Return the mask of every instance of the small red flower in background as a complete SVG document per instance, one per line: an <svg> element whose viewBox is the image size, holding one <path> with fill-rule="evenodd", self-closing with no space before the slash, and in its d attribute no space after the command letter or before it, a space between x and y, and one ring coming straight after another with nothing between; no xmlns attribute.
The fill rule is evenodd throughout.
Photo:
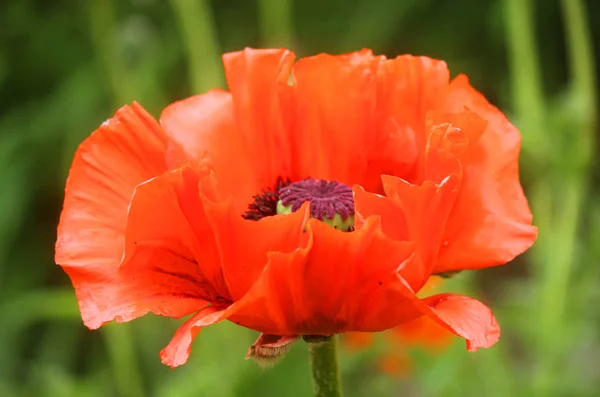
<svg viewBox="0 0 600 397"><path fill-rule="evenodd" d="M66 270L75 288L84 324L95 329L110 321L126 322L150 312L176 318L194 313L160 354L164 363L173 366L182 365L189 356L192 340L202 327L226 319L262 333L279 336L326 335L352 331L377 332L426 316L467 341L468 350L491 346L499 338L499 327L489 309L475 299L444 293L421 299L416 296L432 273L488 267L505 263L531 246L537 233L518 179L519 132L461 76L450 81L446 63L425 57L403 56L390 60L365 51L339 56L321 54L294 62L294 54L285 50L248 50L224 55L229 92L216 90L172 104L163 111L159 123L137 103L120 109L82 144L75 155L67 183L56 248L56 261Z"/></svg>
<svg viewBox="0 0 600 397"><path fill-rule="evenodd" d="M409 348L420 347L433 354L440 353L450 345L455 336L437 323L427 316L421 316L382 333L386 348L378 358L379 368L384 372L394 376L401 377L410 373L412 363ZM349 350L364 349L369 347L373 344L374 334L366 333L351 333L344 334L344 344ZM438 277L432 276L419 292L419 296L431 294L440 290L441 281Z"/></svg>

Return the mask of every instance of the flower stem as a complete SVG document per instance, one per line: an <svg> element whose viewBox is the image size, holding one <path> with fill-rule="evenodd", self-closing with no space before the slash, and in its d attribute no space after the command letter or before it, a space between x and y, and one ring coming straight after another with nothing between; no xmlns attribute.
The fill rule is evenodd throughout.
<svg viewBox="0 0 600 397"><path fill-rule="evenodd" d="M284 47L288 48L292 47L293 35L292 17L293 13L293 0L259 0L258 4L259 18L259 26L262 42L265 47Z"/></svg>
<svg viewBox="0 0 600 397"><path fill-rule="evenodd" d="M342 393L341 378L338 364L337 353L337 338L333 336L324 341L309 343L309 357L313 380L313 389L315 397L341 397Z"/></svg>
<svg viewBox="0 0 600 397"><path fill-rule="evenodd" d="M114 1L94 0L88 3L89 11L89 25L91 36L95 49L98 62L103 69L103 73L108 80L108 84L112 92L112 100L115 106L119 107L132 101L135 96L135 89L132 78L122 58L118 55L116 43L118 42L118 33L117 29L118 23L117 13L115 9L116 5Z"/></svg>
<svg viewBox="0 0 600 397"><path fill-rule="evenodd" d="M225 86L216 26L211 8L208 0L170 0L176 14L179 29L186 47L185 55L187 59L193 94L201 94L212 88Z"/></svg>
<svg viewBox="0 0 600 397"><path fill-rule="evenodd" d="M578 130L574 129L573 133L578 135L571 138L579 140L581 153L585 154L583 161L584 165L588 167L594 150L594 135L598 120L597 112L598 100L596 76L596 63L594 59L594 48L590 23L590 18L587 14L587 10L584 0L562 0L562 10L566 32L566 37L569 59L572 95L579 111Z"/></svg>
<svg viewBox="0 0 600 397"><path fill-rule="evenodd" d="M504 15L507 39L510 71L510 77L512 81L511 90L513 94L513 105L518 121L518 125L523 133L523 148L531 154L543 158L547 158L549 149L545 126L546 108L542 86L542 80L538 48L535 41L535 15L532 0L504 0L505 15Z"/></svg>

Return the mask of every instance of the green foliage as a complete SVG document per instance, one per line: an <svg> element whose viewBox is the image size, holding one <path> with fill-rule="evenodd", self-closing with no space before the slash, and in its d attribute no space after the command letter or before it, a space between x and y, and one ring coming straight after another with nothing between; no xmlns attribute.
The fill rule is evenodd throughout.
<svg viewBox="0 0 600 397"><path fill-rule="evenodd" d="M380 341L364 352L342 351L341 363L347 397L403 395L420 396L594 396L600 386L600 310L596 303L600 297L600 193L593 182L599 177L595 156L597 71L589 37L600 36L600 4L590 1L476 0L454 1L432 0L302 0L215 1L93 0L87 2L23 0L0 4L0 231L0 396L169 397L308 396L311 388L305 342L299 342L279 365L265 371L243 357L257 335L231 324L220 324L200 332L188 365L174 371L162 365L158 356L180 322L155 316L90 332L82 325L73 292L65 273L53 263L53 246L66 175L76 146L119 106L136 99L156 115L168 102L224 84L218 54L247 46L291 46L299 56L323 51L337 53L367 47L391 56L406 52L445 58L454 74L467 73L476 87L512 116L524 134L522 174L541 235L534 250L508 266L471 275L463 272L450 280L448 288L486 297L503 327L503 340L492 349L468 354L460 342L439 356L412 350L413 372L402 380L378 371L377 359L389 346Z"/></svg>

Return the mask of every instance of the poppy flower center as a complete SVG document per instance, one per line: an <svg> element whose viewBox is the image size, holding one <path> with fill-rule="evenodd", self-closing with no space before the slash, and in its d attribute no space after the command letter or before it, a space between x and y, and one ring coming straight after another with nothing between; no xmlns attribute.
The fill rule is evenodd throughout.
<svg viewBox="0 0 600 397"><path fill-rule="evenodd" d="M335 228L345 231L352 231L354 224L354 208L353 193L351 187L336 181L330 181L311 178L289 184L279 189L279 200L277 203L277 214L283 214L298 211L307 200L310 204L310 211L311 217L318 219Z"/></svg>

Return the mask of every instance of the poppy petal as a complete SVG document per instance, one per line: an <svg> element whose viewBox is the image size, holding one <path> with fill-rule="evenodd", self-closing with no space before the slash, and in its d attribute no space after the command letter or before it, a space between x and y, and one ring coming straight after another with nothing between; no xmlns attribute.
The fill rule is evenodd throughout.
<svg viewBox="0 0 600 397"><path fill-rule="evenodd" d="M445 61L422 56L402 55L383 62L379 71L379 79L381 87L380 98L380 106L386 109L387 113L392 114L398 123L409 125L422 134L425 132L425 117L428 111L434 109L439 97L440 91L447 87L449 80L449 70ZM420 147L423 148L425 143L424 136Z"/></svg>
<svg viewBox="0 0 600 397"><path fill-rule="evenodd" d="M369 51L363 51L340 56L324 54L302 59L293 67L294 89L297 117L293 139L300 176L304 178L308 176L331 180L337 180L350 185L358 184L370 191L381 192L381 181L379 177L382 173L405 176L410 173L417 154L414 142L414 130L404 128L396 119L385 112L385 104L380 107L380 101L389 101L380 95L383 89L378 83L378 69L383 61L383 57L376 57Z"/></svg>
<svg viewBox="0 0 600 397"><path fill-rule="evenodd" d="M101 325L104 320L101 307L107 296L119 292L106 285L115 280L123 254L127 209L136 186L166 171L165 156L167 138L160 126L138 103L120 109L81 144L75 155L66 185L64 205L59 224L55 258L56 263L60 264L70 277L75 288L83 320L88 327L95 328Z"/></svg>
<svg viewBox="0 0 600 397"><path fill-rule="evenodd" d="M387 197L378 196L355 187L355 209L359 219L375 215L381 216L382 222L382 231L394 239L415 242L418 257L413 260L410 267L406 267L400 270L400 274L413 291L418 291L426 282L435 263L436 256L442 241L444 223L453 207L460 181L459 175L453 174L448 176L439 184L427 181L420 185L413 185L400 178L382 175L383 185Z"/></svg>
<svg viewBox="0 0 600 397"><path fill-rule="evenodd" d="M479 139L460 158L463 169L463 179L459 195L445 230L447 244L441 248L435 272L442 272L465 269L476 269L505 263L526 250L533 244L537 235L537 229L531 225L532 216L519 182L518 167L518 159L521 137L518 131L499 110L490 104L481 94L471 87L465 76L458 76L451 84L445 102L445 111L457 113L463 112L465 107L488 122L487 127Z"/></svg>
<svg viewBox="0 0 600 397"><path fill-rule="evenodd" d="M373 217L366 222L364 227L352 233L344 233L314 219L310 220L308 226L309 239L303 247L289 253L270 252L268 264L258 281L248 293L238 304L243 305L230 320L235 321L243 318L242 325L268 333L286 335L316 334L325 335L353 330L362 331L378 331L395 326L403 320L402 302L389 302L388 281L395 277L396 270L413 254L414 244L392 240L382 233L377 218Z"/></svg>
<svg viewBox="0 0 600 397"><path fill-rule="evenodd" d="M260 188L254 191L255 193L275 183L278 177L293 177L289 130L286 123L289 122L288 80L295 55L290 51L284 49L262 50L246 49L242 51L225 54L223 59L228 87L232 95L236 121L240 132L239 143L246 148L251 164L256 176L256 182Z"/></svg>
<svg viewBox="0 0 600 397"><path fill-rule="evenodd" d="M296 130L292 138L298 151L295 155L301 176L335 180L351 185L355 183L365 185L362 175L366 172L367 154L364 149L372 138L372 128L375 115L377 87L377 67L381 61L380 57L374 57L369 51L343 56L335 56L324 54L301 59L293 68L293 87L296 99L296 112L299 116L296 122Z"/></svg>
<svg viewBox="0 0 600 397"><path fill-rule="evenodd" d="M120 267L116 287L106 284L107 291L114 289L118 292L114 294L107 294L98 305L100 309L98 317L106 322L114 319L118 322L127 322L151 312L157 315L179 318L194 312L212 300L206 280L192 255L177 243L169 244L163 242L160 247L156 246L140 246L130 257L127 263Z"/></svg>
<svg viewBox="0 0 600 397"><path fill-rule="evenodd" d="M423 162L427 140L426 127L426 114L431 110L435 109L440 93L446 89L449 81L449 72L447 64L443 61L421 56L402 55L396 58L383 62L378 71L379 88L378 99L378 108L381 113L390 117L398 128L399 135L404 137L398 146L414 146L413 152L407 159L412 162L408 164L418 164ZM389 155L406 156L406 151L389 151ZM407 179L408 175L389 173ZM385 146L379 145L376 150L386 150ZM422 180L414 180L415 184Z"/></svg>
<svg viewBox="0 0 600 397"><path fill-rule="evenodd" d="M202 327L216 323L224 319L224 315L225 311L219 310L212 306L207 306L196 313L181 326L179 328L167 346L161 351L160 356L163 364L168 365L173 368L185 364L191 353L192 343L194 339Z"/></svg>
<svg viewBox="0 0 600 397"><path fill-rule="evenodd" d="M218 178L220 191L226 197L232 194L240 208L245 208L252 200L252 196L266 186L257 183L255 173L242 140L235 118L232 95L222 90L213 90L205 94L194 96L174 103L165 108L162 113L160 121L166 132L177 145L171 152L173 156L171 166L178 166L187 160L201 160L208 156Z"/></svg>
<svg viewBox="0 0 600 397"><path fill-rule="evenodd" d="M125 259L120 269L120 273L131 272L131 288L137 290L154 290L158 294L163 287L168 290L175 288L183 295L202 298L214 302L224 301L229 294L223 280L220 259L213 234L205 214L205 209L201 200L200 189L206 194L206 189L202 189L207 179L210 185L210 171L184 166L141 185L137 188L130 207L126 232L126 242ZM156 252L164 252L162 261L154 260L151 255L144 255L145 251ZM155 273L154 279L150 277L142 281L135 272ZM166 277L171 287L164 287Z"/></svg>
<svg viewBox="0 0 600 397"><path fill-rule="evenodd" d="M384 321L378 311L390 306L382 304L388 280L415 251L412 243L395 241L385 236L381 229L381 225L378 217L371 217L361 229L351 233L344 233L316 220L308 222L313 233L313 243L303 273L305 277L303 281L304 305L312 313L320 314L324 319L310 318L306 320L307 327L328 325L326 319L336 319L339 324L358 331L367 331L382 327L387 328L382 322L394 321L392 314ZM364 304L368 300L370 304Z"/></svg>
<svg viewBox="0 0 600 397"><path fill-rule="evenodd" d="M354 185L353 190L355 209L355 229L360 229L369 217L376 215L380 217L381 226L383 231L389 236L397 240L408 240L409 234L408 228L402 208L387 197L369 192L367 192L362 186Z"/></svg>
<svg viewBox="0 0 600 397"><path fill-rule="evenodd" d="M96 311L92 328L114 319L119 322L129 321L150 312L160 315L178 318L193 313L208 302L224 302L227 291L223 283L213 237L207 225L206 221L202 222L202 208L199 195L199 178L190 167L185 167L164 174L136 187L129 209L125 233L125 249L123 258L112 279L96 279L98 291L94 300Z"/></svg>
<svg viewBox="0 0 600 397"><path fill-rule="evenodd" d="M420 300L416 300L417 305L423 313L456 335L465 339L468 351L475 351L481 348L487 348L492 346L499 340L500 334L500 329L496 319L489 308L482 303L474 299L463 296L451 294L439 294Z"/></svg>
<svg viewBox="0 0 600 397"><path fill-rule="evenodd" d="M231 202L219 203L212 203L205 201L207 219L213 231L220 258L220 262L224 278L233 300L237 301L244 296L262 273L267 262L267 253L271 251L290 252L297 248L305 238L304 233L305 227L309 217L309 203L305 203L299 210L294 213L263 218L257 221L249 221L242 218Z"/></svg>
<svg viewBox="0 0 600 397"><path fill-rule="evenodd" d="M419 184L427 181L439 184L443 181L450 175L456 175L462 177L462 165L460 161L461 156L466 151L469 144L477 140L480 135L487 124L480 118L474 115L459 115L461 116L447 115L441 122L436 122L435 119L438 115L434 113L429 115L427 122L427 132L428 136L424 161L420 168L415 173L415 181L423 179Z"/></svg>

